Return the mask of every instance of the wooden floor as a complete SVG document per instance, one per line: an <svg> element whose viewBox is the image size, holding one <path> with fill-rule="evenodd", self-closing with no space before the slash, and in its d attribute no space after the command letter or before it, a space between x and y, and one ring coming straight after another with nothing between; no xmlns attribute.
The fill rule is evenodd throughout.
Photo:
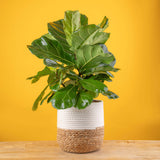
<svg viewBox="0 0 160 160"><path fill-rule="evenodd" d="M132 140L105 140L103 146L100 151L84 154L78 154L68 153L61 151L56 142L57 141L36 141L14 142L0 142L0 160L160 160L160 141L156 141Z"/></svg>

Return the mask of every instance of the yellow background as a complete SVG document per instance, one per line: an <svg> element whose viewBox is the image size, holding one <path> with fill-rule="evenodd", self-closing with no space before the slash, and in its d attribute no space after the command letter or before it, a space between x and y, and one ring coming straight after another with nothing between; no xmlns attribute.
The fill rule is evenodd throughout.
<svg viewBox="0 0 160 160"><path fill-rule="evenodd" d="M26 78L35 74L43 68L43 62L30 53L26 46L43 34L47 32L47 22L53 21L63 18L65 10L78 10L89 17L89 23L93 23L97 24L101 22L102 18L106 15L110 20L110 24L107 30L111 35L107 43L109 50L116 56L117 60L116 67L121 68L120 72L114 73L115 77L112 83L107 84L111 90L115 91L120 97L118 100L110 100L102 96L98 98L104 100L105 116L105 139L160 139L160 89L159 85L160 79L160 48L160 20L160 0L102 0L98 1L90 0L40 0L0 0L0 53L1 59L0 66L1 70L0 87L0 141L31 140L56 140L56 109L52 108L51 104L40 106L38 110L34 112L30 109L35 99L46 84L46 79L44 78L37 84L32 85Z"/></svg>

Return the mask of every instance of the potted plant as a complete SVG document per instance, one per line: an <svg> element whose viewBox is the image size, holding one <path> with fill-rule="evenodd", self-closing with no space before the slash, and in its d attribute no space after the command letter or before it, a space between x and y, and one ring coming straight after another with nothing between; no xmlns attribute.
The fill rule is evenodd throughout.
<svg viewBox="0 0 160 160"><path fill-rule="evenodd" d="M32 80L32 84L36 82L43 76L48 76L48 82L46 86L35 101L32 109L36 110L39 104L41 105L45 100L52 103L53 107L57 109L57 140L62 150L69 152L82 153L94 151L99 149L103 141L104 131L103 102L99 100L94 100L100 93L106 96L110 99L115 99L119 97L116 94L109 90L104 82L112 82L113 75L109 72L116 72L118 69L114 67L116 61L114 55L107 50L105 43L108 39L110 34L103 31L108 27L108 20L105 16L101 23L97 25L93 24L88 24L88 18L78 11L66 11L65 14L64 19L48 23L48 33L33 41L32 44L27 46L28 48L34 55L43 60L45 67L42 71L40 71L34 76L27 78ZM50 88L50 92L45 95L46 88Z"/></svg>

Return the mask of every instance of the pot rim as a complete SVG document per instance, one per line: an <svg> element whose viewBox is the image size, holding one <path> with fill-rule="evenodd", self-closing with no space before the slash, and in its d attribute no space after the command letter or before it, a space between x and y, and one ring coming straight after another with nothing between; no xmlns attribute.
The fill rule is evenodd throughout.
<svg viewBox="0 0 160 160"><path fill-rule="evenodd" d="M93 99L92 103L103 102L102 100Z"/></svg>

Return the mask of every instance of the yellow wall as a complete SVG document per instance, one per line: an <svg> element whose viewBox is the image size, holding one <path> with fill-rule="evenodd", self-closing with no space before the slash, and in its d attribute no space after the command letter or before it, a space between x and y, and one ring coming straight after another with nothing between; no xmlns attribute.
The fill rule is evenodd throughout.
<svg viewBox="0 0 160 160"><path fill-rule="evenodd" d="M160 13L160 0L103 0L99 1L89 0L37 0L1 0L0 11L0 51L1 59L0 66L1 70L0 87L0 141L27 140L56 140L56 109L51 108L51 104L41 106L35 113L31 109L32 105L36 97L45 85L46 79L43 79L38 83L31 86L30 81L26 81L26 77L33 75L39 70L43 68L43 62L31 54L25 46L31 43L35 39L47 32L47 22L53 21L63 18L65 10L80 10L80 12L86 14L89 18L89 22L98 24L105 14L110 20L110 25L107 32L111 32L111 36L107 44L110 51L117 57L117 66L122 69L115 74L115 78L112 84L107 85L121 97L117 100L109 100L101 95L98 99L104 100L105 114L105 139L160 139L160 89L159 85L160 79L160 48L159 44L160 42L160 23L159 19Z"/></svg>

